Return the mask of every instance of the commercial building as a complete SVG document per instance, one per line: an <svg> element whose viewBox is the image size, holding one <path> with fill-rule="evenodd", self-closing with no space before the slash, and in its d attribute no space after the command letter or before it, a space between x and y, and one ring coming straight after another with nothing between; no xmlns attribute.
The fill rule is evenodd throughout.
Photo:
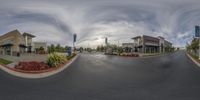
<svg viewBox="0 0 200 100"><path fill-rule="evenodd" d="M33 42L32 45L32 51L36 53L38 53L39 52L41 47L45 50L43 51L47 51L47 43L45 42Z"/></svg>
<svg viewBox="0 0 200 100"><path fill-rule="evenodd" d="M29 52L27 53L35 52L35 48L33 47L38 47L37 44L33 46L32 38L35 38L35 36L31 34L27 33L25 33L21 34L18 30L14 30L12 31L7 33L1 36L0 37L0 54L5 55L16 55L20 53L24 53ZM40 46L42 46L42 47L46 48L46 44L44 44Z"/></svg>
<svg viewBox="0 0 200 100"><path fill-rule="evenodd" d="M122 43L122 45L123 51L128 52L134 52L134 48L133 50L134 46L134 43Z"/></svg>
<svg viewBox="0 0 200 100"><path fill-rule="evenodd" d="M134 52L147 53L158 53L169 52L172 47L172 43L171 43L163 38L164 37L153 37L145 35L141 35L143 36L138 36L131 38L134 40L134 44L133 48L132 48Z"/></svg>

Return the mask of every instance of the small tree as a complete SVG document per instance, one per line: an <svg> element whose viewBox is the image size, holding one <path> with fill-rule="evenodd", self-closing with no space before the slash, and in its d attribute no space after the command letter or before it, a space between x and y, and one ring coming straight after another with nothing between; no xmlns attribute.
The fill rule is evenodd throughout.
<svg viewBox="0 0 200 100"><path fill-rule="evenodd" d="M118 54L124 53L123 52L123 48L122 47L118 47L118 51L117 49Z"/></svg>
<svg viewBox="0 0 200 100"><path fill-rule="evenodd" d="M98 51L100 51L100 46L98 45L96 49Z"/></svg>
<svg viewBox="0 0 200 100"><path fill-rule="evenodd" d="M48 46L48 53L51 53L55 52L55 48L54 44L51 44L51 46Z"/></svg>
<svg viewBox="0 0 200 100"><path fill-rule="evenodd" d="M193 39L191 45L191 49L195 50L199 49L199 40L197 39Z"/></svg>
<svg viewBox="0 0 200 100"><path fill-rule="evenodd" d="M45 50L44 47L41 46L39 49L39 51L37 53L41 54L45 54Z"/></svg>
<svg viewBox="0 0 200 100"><path fill-rule="evenodd" d="M188 52L189 52L195 56L197 56L197 51L199 48L199 39L194 38L191 43L190 46L188 43L186 47Z"/></svg>
<svg viewBox="0 0 200 100"><path fill-rule="evenodd" d="M44 51L44 47L41 46L39 49L40 51Z"/></svg>
<svg viewBox="0 0 200 100"><path fill-rule="evenodd" d="M166 52L171 52L171 47L170 46L166 46L165 49Z"/></svg>
<svg viewBox="0 0 200 100"><path fill-rule="evenodd" d="M103 51L101 52L105 51L105 48L102 44L100 47L100 51Z"/></svg>
<svg viewBox="0 0 200 100"><path fill-rule="evenodd" d="M57 44L55 48L56 50L56 52L60 52L61 51L61 47L60 44Z"/></svg>

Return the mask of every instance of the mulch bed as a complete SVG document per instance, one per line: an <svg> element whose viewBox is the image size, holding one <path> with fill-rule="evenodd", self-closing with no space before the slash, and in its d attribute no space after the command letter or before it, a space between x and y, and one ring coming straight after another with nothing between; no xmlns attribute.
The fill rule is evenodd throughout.
<svg viewBox="0 0 200 100"><path fill-rule="evenodd" d="M113 55L126 57L139 57L139 54L119 54L121 55L115 54L108 54L104 53L107 55Z"/></svg>
<svg viewBox="0 0 200 100"><path fill-rule="evenodd" d="M52 71L62 67L68 63L68 61L67 61L63 64L58 65L60 66L55 67L51 67L46 64L47 63L41 62L32 61L28 62L20 62L16 65L15 66L15 67L11 69L13 70L24 73L34 73L32 74L37 73L35 74L39 73L42 73Z"/></svg>
<svg viewBox="0 0 200 100"><path fill-rule="evenodd" d="M55 70L56 70L63 67L68 63L71 62L72 58L76 55L71 56L73 57L69 57L71 58L66 61L66 62L55 67L56 66L51 67L46 64L45 62L29 61L24 62L20 62L13 67L15 68L12 68L6 65L2 64L0 64L1 65L11 70L23 73L26 73L35 74L49 72Z"/></svg>
<svg viewBox="0 0 200 100"><path fill-rule="evenodd" d="M139 54L124 54L122 55L119 56L130 57L139 57Z"/></svg>
<svg viewBox="0 0 200 100"><path fill-rule="evenodd" d="M42 62L30 61L32 62L20 62L16 65L15 66L14 68L22 70L31 71L38 71L48 69L50 68L46 63Z"/></svg>

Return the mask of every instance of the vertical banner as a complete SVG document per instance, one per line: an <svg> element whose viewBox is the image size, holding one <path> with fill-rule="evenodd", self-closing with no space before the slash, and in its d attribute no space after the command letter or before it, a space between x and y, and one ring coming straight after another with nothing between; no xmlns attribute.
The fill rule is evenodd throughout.
<svg viewBox="0 0 200 100"><path fill-rule="evenodd" d="M108 41L107 36L105 39L105 43L107 46Z"/></svg>
<svg viewBox="0 0 200 100"><path fill-rule="evenodd" d="M73 42L76 42L77 35L75 34L73 34Z"/></svg>
<svg viewBox="0 0 200 100"><path fill-rule="evenodd" d="M75 48L75 44L77 36L77 34L73 34L73 53L75 53L76 49Z"/></svg>
<svg viewBox="0 0 200 100"><path fill-rule="evenodd" d="M200 37L200 26L195 26L195 37Z"/></svg>
<svg viewBox="0 0 200 100"><path fill-rule="evenodd" d="M200 26L197 26L196 24L195 29L195 38L199 39L197 40L200 41ZM199 58L200 60L200 48L199 48L198 52ZM199 45L200 46L200 42Z"/></svg>

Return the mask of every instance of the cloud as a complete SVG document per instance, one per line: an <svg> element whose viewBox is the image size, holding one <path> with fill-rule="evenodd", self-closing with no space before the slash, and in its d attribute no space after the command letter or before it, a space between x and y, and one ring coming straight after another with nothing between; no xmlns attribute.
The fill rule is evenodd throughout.
<svg viewBox="0 0 200 100"><path fill-rule="evenodd" d="M103 0L99 1L95 0L85 0L87 1L75 0L71 1L67 0L66 1L60 0L55 1L53 0L46 1L32 0L24 0L12 1L9 0L5 1L1 1L0 6L0 22L0 34L3 34L14 29L18 29L22 32L29 32L37 36L34 41L46 41L49 43L59 43L63 45L72 45L72 34L76 33L78 36L78 40L77 45L80 46L88 46L86 45L94 46L98 44L103 44L105 37L108 37L111 43L124 42L131 42L131 38L135 36L143 34L153 36L162 36L173 43L176 46L184 46L186 42L190 40L194 33L194 25L200 25L200 2L197 0L154 0L117 0L119 1L111 0Z"/></svg>

